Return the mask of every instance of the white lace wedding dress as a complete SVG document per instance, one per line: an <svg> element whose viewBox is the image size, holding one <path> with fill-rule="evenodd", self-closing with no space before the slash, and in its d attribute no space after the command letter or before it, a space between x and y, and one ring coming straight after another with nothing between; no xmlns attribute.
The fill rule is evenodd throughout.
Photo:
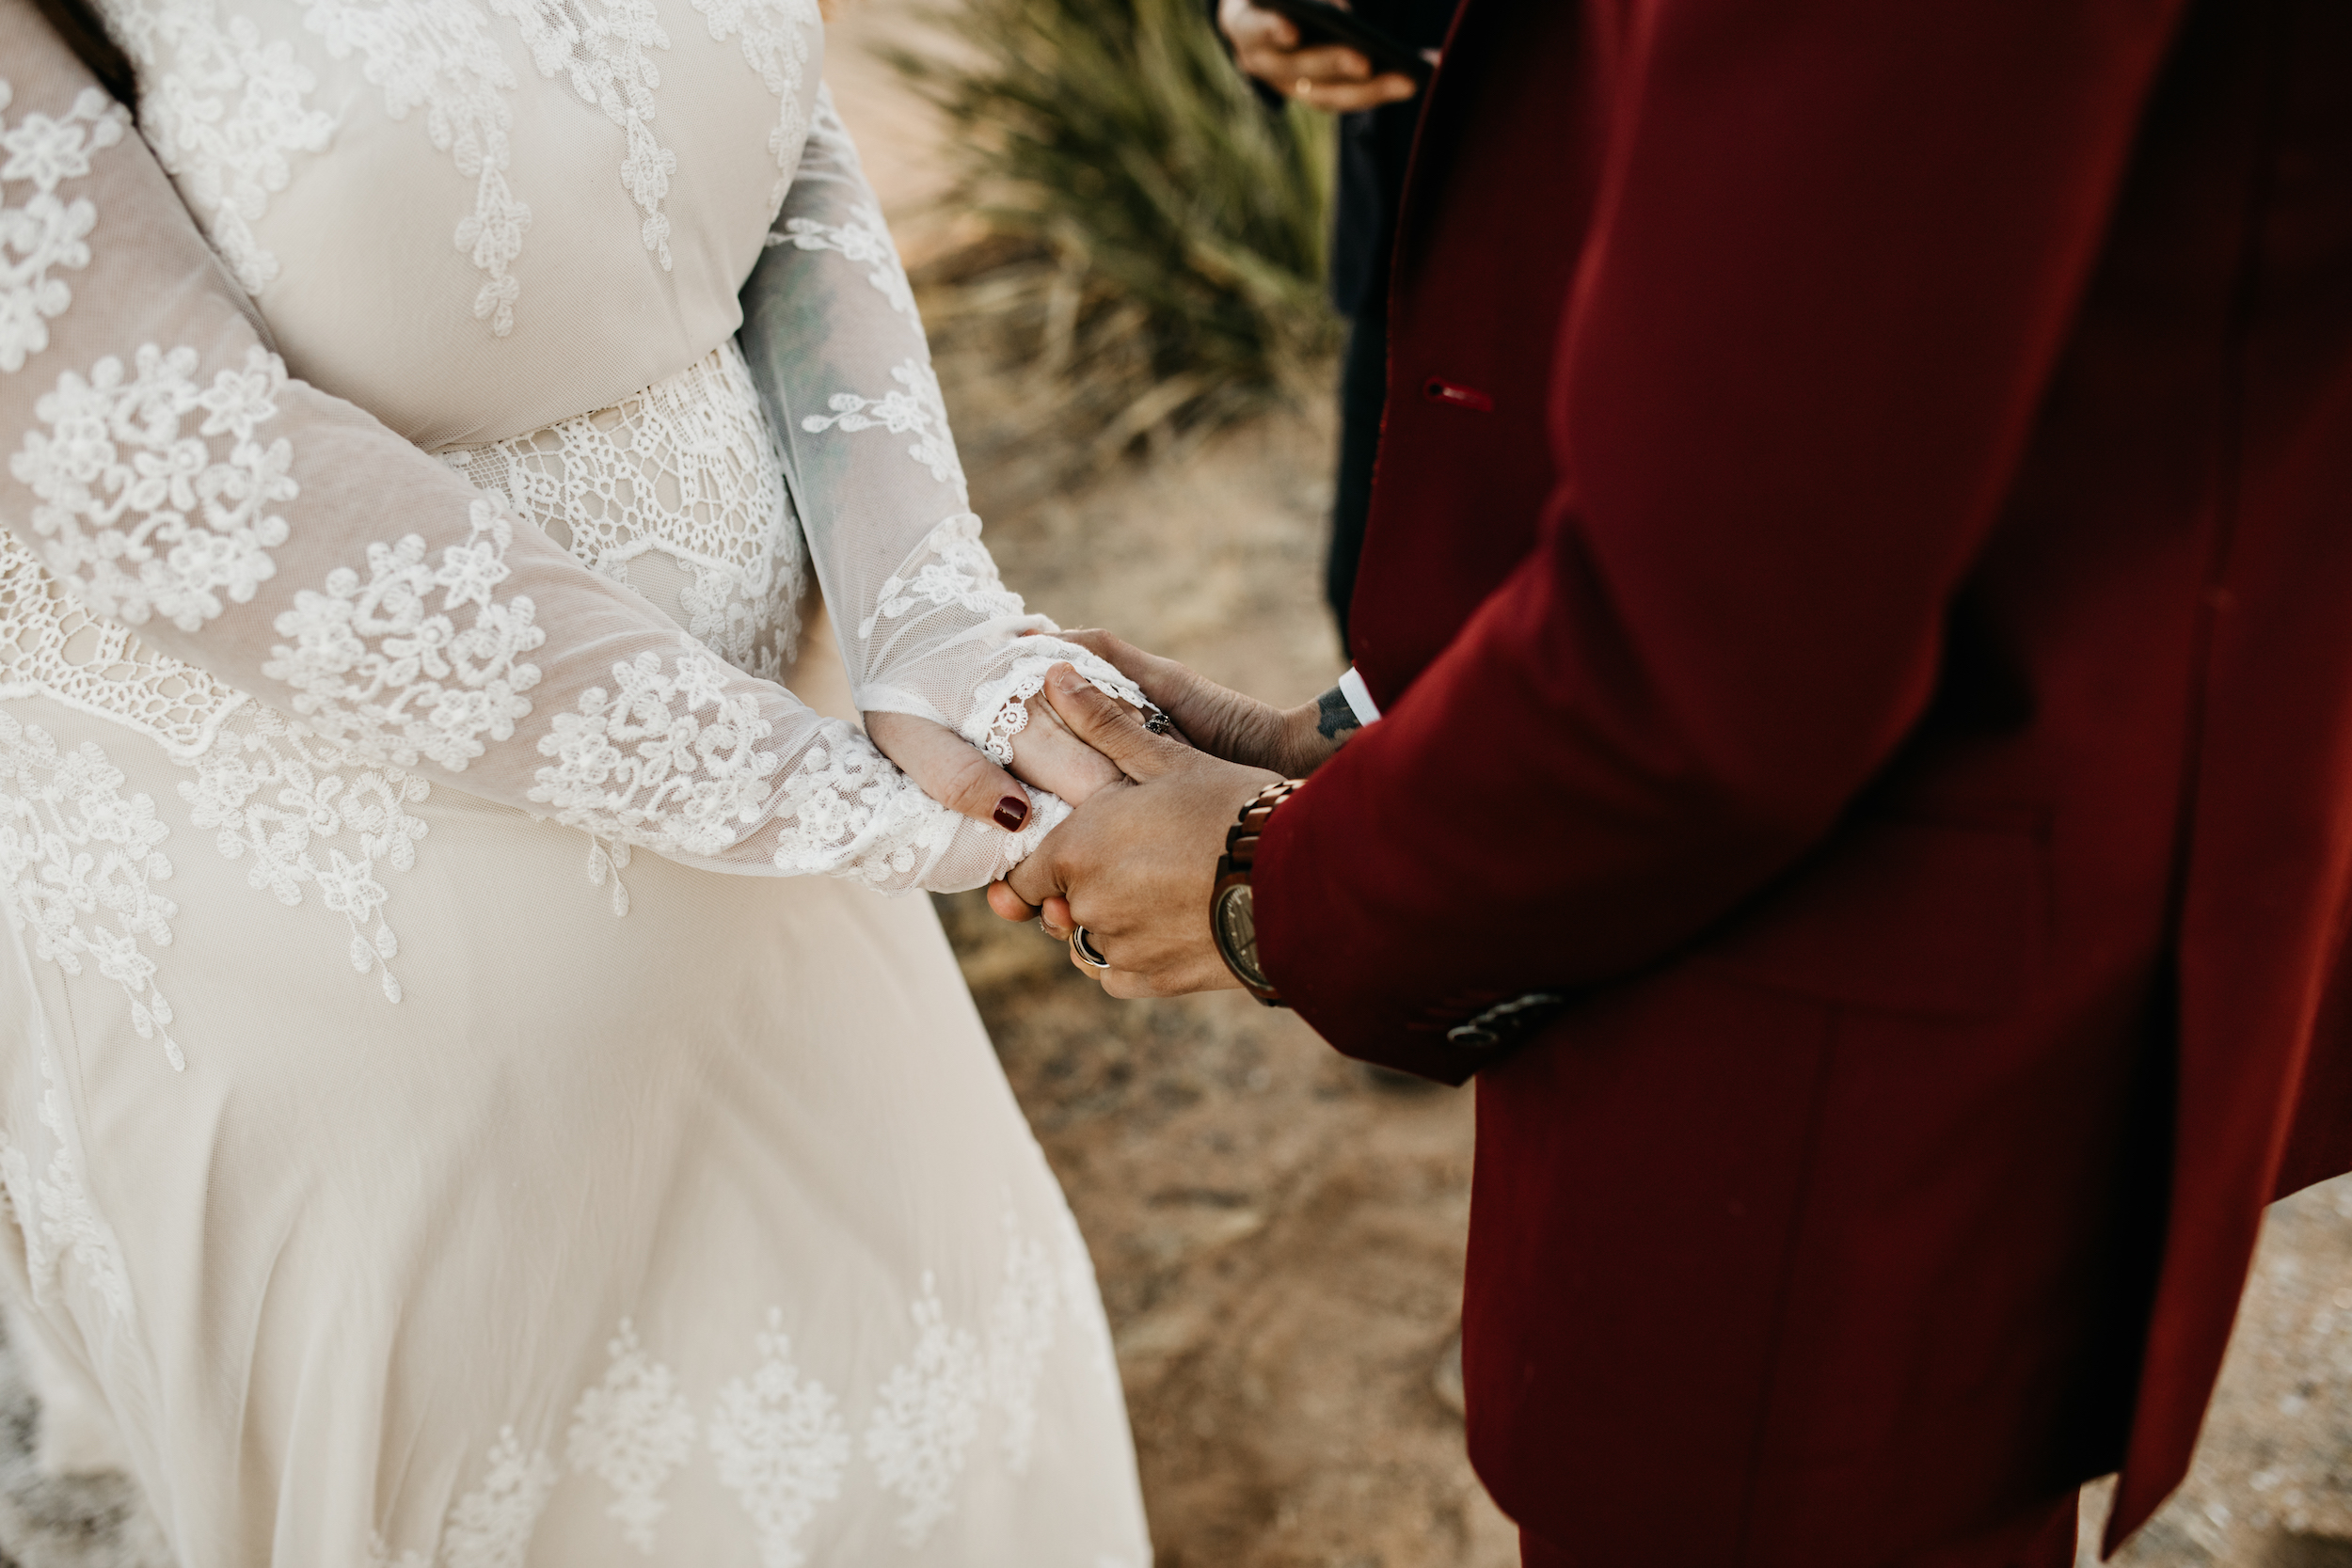
<svg viewBox="0 0 2352 1568"><path fill-rule="evenodd" d="M822 29L811 0L105 0L141 86L134 126L23 0L0 0L0 1286L54 1384L95 1401L185 1568L844 1564L1147 1568L1149 1550L1116 1371L1087 1253L1003 1080L926 901L880 892L971 886L1011 864L1066 809L1046 796L1018 837L930 803L851 727L796 698L830 661L838 706L927 714L1003 755L1050 657L980 547L906 280L818 75ZM803 657L796 610L811 566L841 637Z"/></svg>

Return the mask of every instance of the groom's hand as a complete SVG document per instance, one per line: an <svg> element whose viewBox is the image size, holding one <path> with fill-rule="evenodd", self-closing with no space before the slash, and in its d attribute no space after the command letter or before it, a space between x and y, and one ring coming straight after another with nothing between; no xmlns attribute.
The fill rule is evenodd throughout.
<svg viewBox="0 0 2352 1568"><path fill-rule="evenodd" d="M1100 692L1066 664L1054 668L1045 689L1053 707L1076 736L1115 763L1131 784L1103 788L988 895L993 911L1010 921L1033 919L1048 899L1066 900L1068 919L1086 927L1096 950L1110 962L1107 971L1087 970L1115 997L1142 997L1238 986L1215 948L1210 927L1210 895L1226 833L1245 804L1280 775L1213 757L1173 737L1151 734L1129 708Z"/></svg>
<svg viewBox="0 0 2352 1568"><path fill-rule="evenodd" d="M1284 710L1209 680L1177 661L1146 652L1102 629L1084 629L1053 634L1094 652L1136 683L1145 695L1167 713L1185 737L1213 755L1250 767L1270 769L1285 778L1304 778L1335 753L1359 728L1359 721L1336 687L1311 703Z"/></svg>

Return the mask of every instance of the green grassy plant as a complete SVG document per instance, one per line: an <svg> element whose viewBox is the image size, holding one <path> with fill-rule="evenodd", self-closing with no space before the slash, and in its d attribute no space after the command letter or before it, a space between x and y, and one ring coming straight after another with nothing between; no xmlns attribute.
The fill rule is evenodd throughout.
<svg viewBox="0 0 2352 1568"><path fill-rule="evenodd" d="M936 15L942 48L891 51L890 61L944 114L960 167L951 197L964 242L916 270L925 314L951 388L961 384L959 429L968 443L1057 453L1060 468L1101 465L1131 448L1237 420L1325 378L1338 328L1322 291L1330 166L1329 120L1297 106L1270 114L1229 61L1199 0L974 0Z"/></svg>

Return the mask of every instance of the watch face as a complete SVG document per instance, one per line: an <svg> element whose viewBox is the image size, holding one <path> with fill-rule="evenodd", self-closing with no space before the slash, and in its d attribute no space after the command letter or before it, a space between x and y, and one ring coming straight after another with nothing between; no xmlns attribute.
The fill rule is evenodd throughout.
<svg viewBox="0 0 2352 1568"><path fill-rule="evenodd" d="M1215 932L1220 951L1248 985L1272 989L1258 964L1252 890L1248 884L1226 888L1216 901L1215 911Z"/></svg>

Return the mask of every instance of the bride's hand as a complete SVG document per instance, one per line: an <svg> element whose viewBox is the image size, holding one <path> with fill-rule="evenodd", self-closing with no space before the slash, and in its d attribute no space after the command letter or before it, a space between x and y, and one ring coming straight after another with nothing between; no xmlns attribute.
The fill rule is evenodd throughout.
<svg viewBox="0 0 2352 1568"><path fill-rule="evenodd" d="M1012 739L1016 778L955 732L934 721L897 712L871 712L861 716L873 743L929 796L960 814L1015 832L1026 825L1032 803L1020 779L1077 804L1104 785L1122 779L1118 768L1070 732L1041 692L1028 701L1029 724Z"/></svg>

